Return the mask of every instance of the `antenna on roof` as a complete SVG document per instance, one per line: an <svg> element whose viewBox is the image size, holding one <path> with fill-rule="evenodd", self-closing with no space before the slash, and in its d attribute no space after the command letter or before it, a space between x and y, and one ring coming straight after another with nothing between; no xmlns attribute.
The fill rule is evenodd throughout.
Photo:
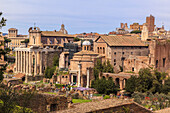
<svg viewBox="0 0 170 113"><path fill-rule="evenodd" d="M34 27L36 27L36 23L34 23Z"/></svg>

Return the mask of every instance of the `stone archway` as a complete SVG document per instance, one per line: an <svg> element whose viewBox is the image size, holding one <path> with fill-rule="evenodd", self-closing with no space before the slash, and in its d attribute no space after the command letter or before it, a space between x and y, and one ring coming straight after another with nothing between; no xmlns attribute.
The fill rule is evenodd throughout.
<svg viewBox="0 0 170 113"><path fill-rule="evenodd" d="M115 80L115 85L119 85L120 87L120 80L121 79L117 78Z"/></svg>
<svg viewBox="0 0 170 113"><path fill-rule="evenodd" d="M126 84L127 79L125 77L122 81L122 89L124 89Z"/></svg>

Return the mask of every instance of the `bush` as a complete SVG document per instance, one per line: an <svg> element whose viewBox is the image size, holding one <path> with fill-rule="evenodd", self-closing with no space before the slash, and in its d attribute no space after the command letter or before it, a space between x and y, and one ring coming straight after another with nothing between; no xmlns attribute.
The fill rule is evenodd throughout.
<svg viewBox="0 0 170 113"><path fill-rule="evenodd" d="M116 87L113 81L112 80L100 79L98 80L96 80L92 81L91 87L96 89L99 94L105 94L110 95L108 94L112 93L116 94L118 90L118 89L117 85Z"/></svg>
<svg viewBox="0 0 170 113"><path fill-rule="evenodd" d="M56 88L62 88L63 86L63 84L55 84Z"/></svg>
<svg viewBox="0 0 170 113"><path fill-rule="evenodd" d="M137 34L142 32L139 30L135 30L130 32L130 33Z"/></svg>
<svg viewBox="0 0 170 113"><path fill-rule="evenodd" d="M77 37L74 37L74 41L77 42L75 41L79 41L81 40Z"/></svg>
<svg viewBox="0 0 170 113"><path fill-rule="evenodd" d="M109 95L105 95L103 99L109 99L111 97Z"/></svg>

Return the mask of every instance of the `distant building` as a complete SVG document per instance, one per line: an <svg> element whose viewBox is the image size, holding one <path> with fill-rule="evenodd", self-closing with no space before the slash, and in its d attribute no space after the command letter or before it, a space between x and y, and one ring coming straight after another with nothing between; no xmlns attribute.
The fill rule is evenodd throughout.
<svg viewBox="0 0 170 113"><path fill-rule="evenodd" d="M138 73L141 68L150 68L157 69L159 71L168 73L170 76L170 56L169 52L170 48L170 42L166 39L167 40L159 39L153 39L150 41L148 41L149 45L149 53L148 55L144 55L138 56L140 55L133 56L135 55L131 55L125 60L124 65L125 63L125 71L129 71L133 72Z"/></svg>
<svg viewBox="0 0 170 113"><path fill-rule="evenodd" d="M8 38L9 40L10 38L11 42L9 42L8 47L13 50L16 48L21 46L22 45L26 45L24 43L20 43L26 39L28 39L28 36L26 35L18 35L18 30L14 28L10 28L9 30L8 28Z"/></svg>
<svg viewBox="0 0 170 113"><path fill-rule="evenodd" d="M21 73L25 74L26 78L25 79L27 83L27 81L36 80L42 80L42 79L44 76L45 69L48 67L52 67L53 65L53 58L57 55L59 56L63 51L64 43L72 43L73 41L74 36L72 35L68 35L66 31L63 28L64 25L62 25L62 30L58 31L42 31L37 27L29 28L29 40L28 47L21 46L20 48L16 48L15 51L15 62L16 66L15 69L15 73Z"/></svg>
<svg viewBox="0 0 170 113"><path fill-rule="evenodd" d="M101 36L95 40L94 45L94 52L98 53L103 56L105 56L105 60L109 60L114 67L115 71L116 71L120 70L120 66L123 67L124 67L124 61L130 56L128 55L143 56L147 56L149 51L148 50L148 46L147 46L140 41L137 37L129 36Z"/></svg>
<svg viewBox="0 0 170 113"><path fill-rule="evenodd" d="M130 25L130 29L134 30L138 30L142 31L143 30L143 26L146 22L146 24L149 32L153 32L155 27L155 17L151 15L148 17L146 17L146 21L143 25L138 24L140 23L134 23ZM126 24L121 24L121 26L125 26L128 24L124 23Z"/></svg>
<svg viewBox="0 0 170 113"><path fill-rule="evenodd" d="M138 30L142 30L143 29L143 25L139 25L139 23L134 23L130 25L130 29L135 30L133 31Z"/></svg>
<svg viewBox="0 0 170 113"><path fill-rule="evenodd" d="M78 44L72 43L64 43L64 49L62 53L60 54L59 65L59 69L67 69L68 70L70 63L70 59L72 59L74 55L74 53L78 52Z"/></svg>
<svg viewBox="0 0 170 113"><path fill-rule="evenodd" d="M144 23L143 28L141 36L141 40L143 41L147 41L147 40L149 36L149 32L146 24L145 25Z"/></svg>
<svg viewBox="0 0 170 113"><path fill-rule="evenodd" d="M146 22L148 29L149 32L153 32L155 27L155 17L151 15L148 17L146 17Z"/></svg>
<svg viewBox="0 0 170 113"><path fill-rule="evenodd" d="M95 52L91 51L91 43L88 41L84 41L82 45L83 45L82 47L82 51L75 53L73 57L70 62L70 69L69 74L70 72L71 80L70 78L71 83L76 83L76 84L79 88L80 86L83 87L87 87L87 88L91 85L91 81L94 80L93 71L94 70L92 70L97 59L102 59L102 56Z"/></svg>

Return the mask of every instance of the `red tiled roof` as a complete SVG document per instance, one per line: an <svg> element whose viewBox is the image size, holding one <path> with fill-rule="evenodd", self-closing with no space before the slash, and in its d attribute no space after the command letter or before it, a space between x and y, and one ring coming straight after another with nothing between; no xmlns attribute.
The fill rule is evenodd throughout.
<svg viewBox="0 0 170 113"><path fill-rule="evenodd" d="M21 78L25 77L25 74L19 73L14 76L16 78Z"/></svg>
<svg viewBox="0 0 170 113"><path fill-rule="evenodd" d="M102 38L109 46L147 46L143 43L142 42L142 41L138 39L136 38L138 37L130 36L101 36L98 38Z"/></svg>

